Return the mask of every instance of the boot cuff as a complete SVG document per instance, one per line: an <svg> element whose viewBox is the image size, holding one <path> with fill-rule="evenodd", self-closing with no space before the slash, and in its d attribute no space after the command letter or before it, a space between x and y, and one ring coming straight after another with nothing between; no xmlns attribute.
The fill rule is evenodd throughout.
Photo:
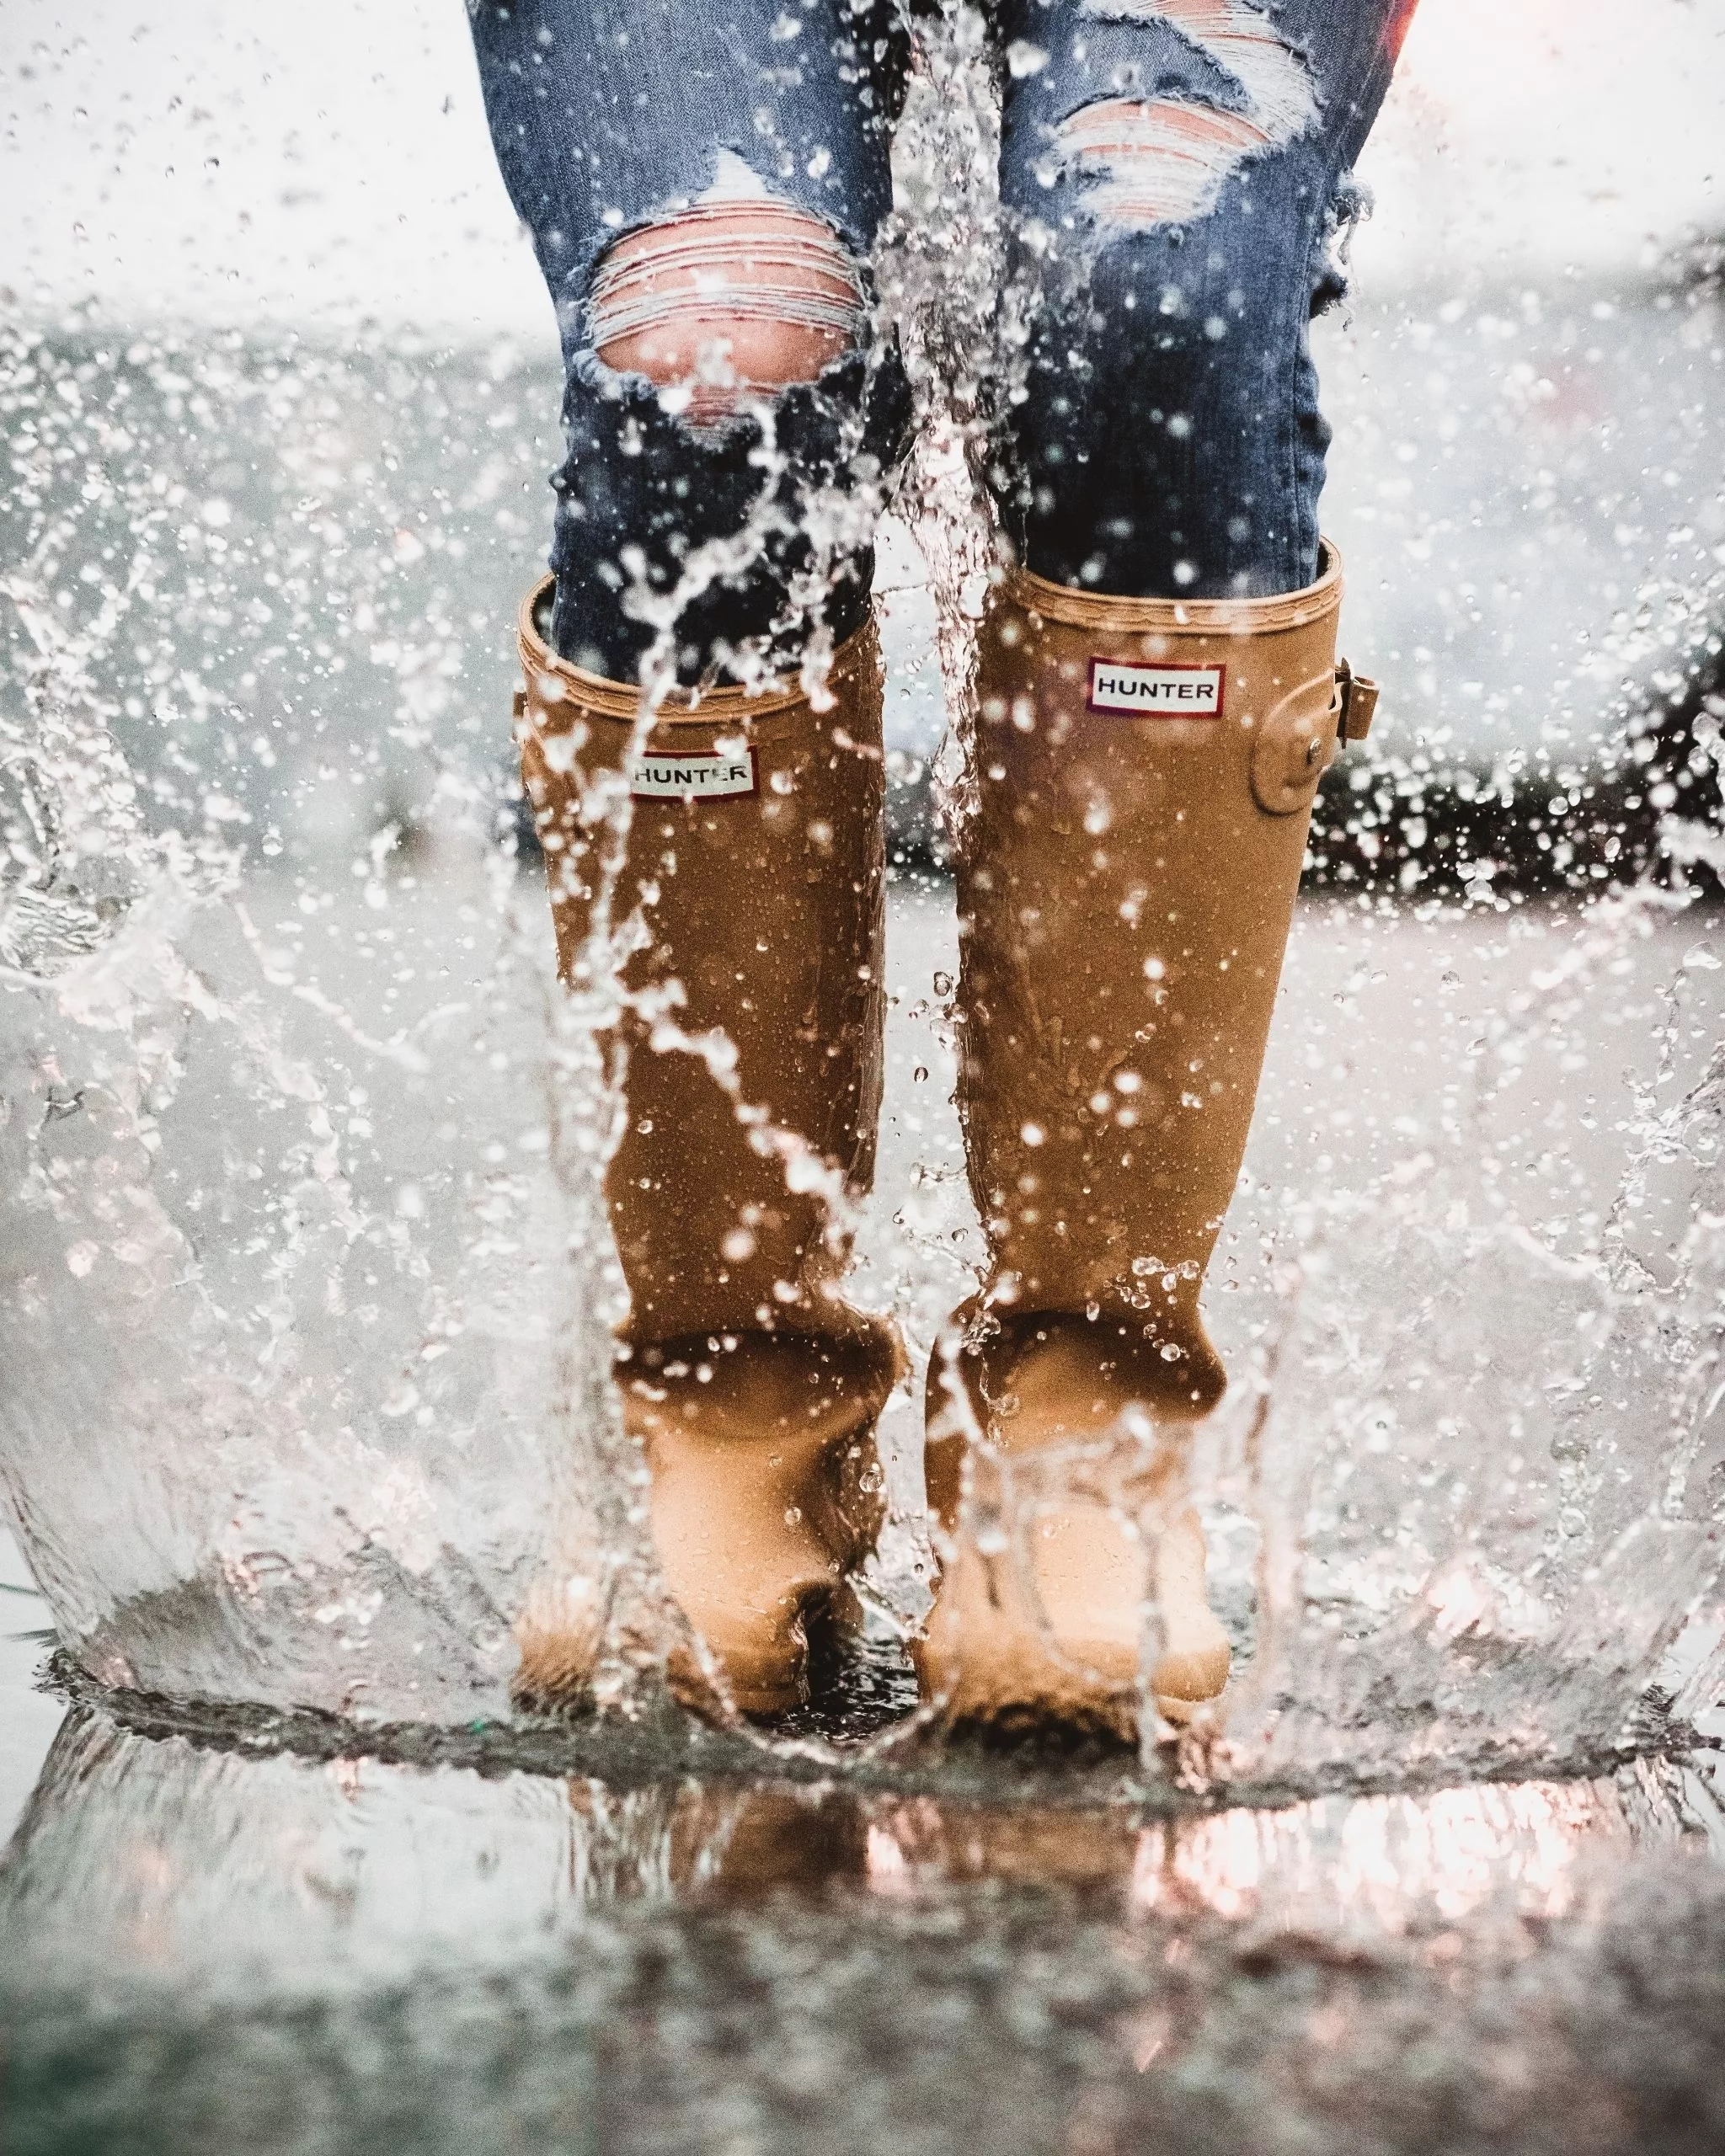
<svg viewBox="0 0 1725 2156"><path fill-rule="evenodd" d="M1254 636L1300 627L1338 611L1342 594L1342 564L1338 550L1327 540L1321 540L1317 580L1301 590L1257 599L1192 600L1116 596L1055 584L1020 568L1008 568L997 600L1059 624L1128 634L1142 633Z"/></svg>
<svg viewBox="0 0 1725 2156"><path fill-rule="evenodd" d="M796 675L769 678L759 689L729 685L693 689L673 686L654 709L658 720L697 719L709 724L756 720L790 708L827 707L846 681L879 666L877 632L871 615L835 653L819 687ZM521 666L530 685L545 684L531 699L536 703L566 702L590 715L633 723L640 712L643 692L639 686L592 673L552 653L542 626L548 618L554 580L549 574L526 595L518 616L518 642Z"/></svg>

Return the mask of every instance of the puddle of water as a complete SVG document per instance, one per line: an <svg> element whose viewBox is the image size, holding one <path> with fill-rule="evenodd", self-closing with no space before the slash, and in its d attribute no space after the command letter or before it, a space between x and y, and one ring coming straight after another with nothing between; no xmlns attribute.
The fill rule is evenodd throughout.
<svg viewBox="0 0 1725 2156"><path fill-rule="evenodd" d="M72 1710L0 1877L0 2001L8 2018L8 2131L31 2151L115 2135L128 2148L355 2147L361 2132L415 2150L491 2146L505 2130L547 2148L950 2148L966 2137L992 2150L1509 2147L1671 2149L1713 2146L1721 1971L1725 1968L1725 1838L1709 1758L1643 1762L1611 1774L1167 1818L1128 1804L1004 1802L692 1774L641 1783L297 1756L131 1734L95 1710Z"/></svg>
<svg viewBox="0 0 1725 2156"><path fill-rule="evenodd" d="M64 1711L61 1701L39 1689L37 1678L55 1640L48 1607L35 1589L23 1560L10 1536L0 1530L0 1837L8 1837L26 1802Z"/></svg>
<svg viewBox="0 0 1725 2156"><path fill-rule="evenodd" d="M990 1882L1080 1892L1114 1920L1189 1925L1203 1919L1336 1940L1429 1935L1450 1924L1536 1923L1582 1914L1596 1885L1636 1849L1684 1847L1725 1860L1725 1822L1714 1790L1717 1755L1645 1759L1604 1776L1307 1801L1286 1807L1163 1814L1076 1774L1028 1796L1015 1784L994 1800L813 1779L703 1773L635 1779L621 1758L610 1774L525 1773L494 1758L482 1768L393 1763L356 1753L318 1760L264 1748L237 1723L227 1743L134 1733L93 1705L68 1713L7 1861L0 1913L6 1936L36 1972L126 1989L158 1980L185 1994L323 1992L413 1976L452 1956L469 1969L515 1968L563 1948L590 1915L628 1903L767 1909L779 1895L813 1903L856 1896L929 1908Z"/></svg>

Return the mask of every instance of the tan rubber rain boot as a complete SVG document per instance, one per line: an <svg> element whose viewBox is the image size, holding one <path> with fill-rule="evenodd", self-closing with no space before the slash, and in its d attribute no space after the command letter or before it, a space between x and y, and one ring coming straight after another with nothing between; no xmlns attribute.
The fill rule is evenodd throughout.
<svg viewBox="0 0 1725 2156"><path fill-rule="evenodd" d="M606 1177L606 1201L631 1299L616 1367L628 1426L642 1441L651 1473L653 1535L667 1583L720 1664L736 1706L748 1713L778 1712L806 1697L809 1628L856 1620L850 1573L873 1545L882 1510L872 1428L903 1365L896 1333L838 1294L847 1246L818 1182L836 1174L852 1197L870 1187L883 1074L884 861L880 658L872 624L835 655L820 709L793 680L754 696L734 686L669 697L629 766L633 818L612 909L618 924L638 905L652 943L624 967L629 991L681 983L683 1002L668 1015L688 1037L718 1035L734 1049L734 1095L696 1054L650 1046L638 1017L625 1019L627 1126ZM522 771L545 852L561 974L571 980L581 965L606 834L586 788L628 759L640 693L553 657L542 634L549 579L524 604L521 622ZM523 1640L522 1692L555 1692L579 1681L583 1644L537 1635ZM705 1689L693 1669L672 1669L693 1700Z"/></svg>
<svg viewBox="0 0 1725 2156"><path fill-rule="evenodd" d="M1183 1496L1185 1438L1226 1383L1199 1312L1199 1286L1242 1165L1317 783L1339 738L1364 736L1377 691L1334 664L1340 563L1326 545L1318 582L1301 592L1250 602L1130 601L1068 590L1016 571L993 594L979 641L975 810L959 843L962 1108L973 1191L990 1240L991 1272L930 1368L929 1492L946 1539L943 1577L919 1656L925 1690L953 1719L1063 1721L1135 1736L1142 1606L1154 1586L1163 1639L1151 1684L1165 1714L1183 1716L1226 1684L1229 1647L1205 1598L1204 1535ZM1165 1522L1152 1556L1133 1524L1138 1514Z"/></svg>

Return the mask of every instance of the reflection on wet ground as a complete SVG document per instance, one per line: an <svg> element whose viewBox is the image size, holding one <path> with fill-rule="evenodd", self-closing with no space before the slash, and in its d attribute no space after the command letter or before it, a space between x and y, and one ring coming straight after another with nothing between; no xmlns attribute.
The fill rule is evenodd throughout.
<svg viewBox="0 0 1725 2156"><path fill-rule="evenodd" d="M752 1782L686 1775L621 1789L603 1779L296 1757L134 1732L91 1705L67 1716L0 1875L0 1997L11 2031L5 2095L8 2151L397 2148L1059 2150L1698 2149L1725 2145L1725 1819L1715 1755L1645 1758L1604 1775L1155 1817L1129 1801L1019 1801L1009 1775L986 1802L765 1775Z"/></svg>
<svg viewBox="0 0 1725 2156"><path fill-rule="evenodd" d="M63 1714L62 1702L37 1688L36 1675L53 1641L51 1620L45 1603L35 1591L22 1556L10 1536L0 1529L0 1836L9 1835L22 1811Z"/></svg>

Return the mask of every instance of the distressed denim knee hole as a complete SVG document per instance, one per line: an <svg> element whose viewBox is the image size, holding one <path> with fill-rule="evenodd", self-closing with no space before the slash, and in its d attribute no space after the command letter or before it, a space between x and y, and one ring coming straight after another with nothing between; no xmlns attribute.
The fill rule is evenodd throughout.
<svg viewBox="0 0 1725 2156"><path fill-rule="evenodd" d="M1101 99L1081 106L1060 123L1054 139L1055 159L1084 185L1086 206L1102 228L1136 232L1196 221L1215 211L1227 179L1248 158L1285 147L1311 130L1319 118L1316 95L1306 61L1279 36L1269 15L1247 0L1089 0L1086 13L1110 22L1162 21L1206 55L1242 93L1241 109L1230 109L1189 93Z"/></svg>
<svg viewBox="0 0 1725 2156"><path fill-rule="evenodd" d="M641 376L660 389L661 404L697 428L710 427L796 383L814 382L827 366L856 345L866 312L862 270L833 227L808 212L761 198L696 203L622 237L606 252L595 274L588 302L589 334L599 360L616 372Z"/></svg>

